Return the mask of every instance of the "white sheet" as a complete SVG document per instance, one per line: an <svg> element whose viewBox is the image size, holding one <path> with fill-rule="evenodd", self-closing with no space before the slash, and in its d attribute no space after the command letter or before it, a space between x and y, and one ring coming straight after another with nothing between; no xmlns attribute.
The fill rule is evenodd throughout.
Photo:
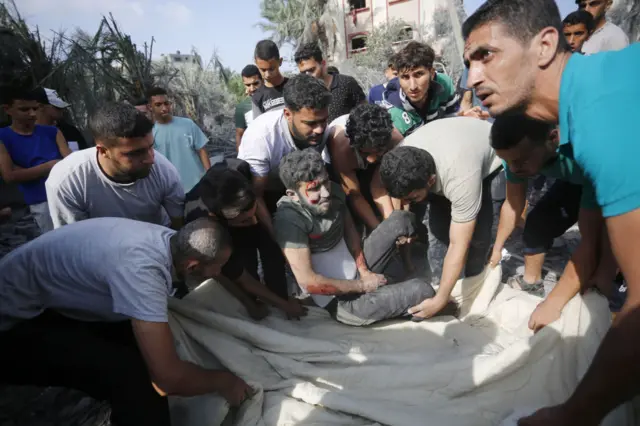
<svg viewBox="0 0 640 426"><path fill-rule="evenodd" d="M178 426L243 425L403 425L472 426L498 425L516 410L525 410L562 402L568 397L586 370L611 321L606 300L595 294L573 298L560 319L534 336L527 327L528 317L540 299L500 285L500 267L458 283L452 295L461 303L461 318L443 317L419 323L392 321L365 328L354 328L336 323L323 309L311 308L309 316L300 321L288 321L277 311L259 323L250 320L239 303L213 281L206 282L185 300L172 300L170 321L181 357L210 368L224 366L242 377L257 389L257 394L234 413L218 395L171 399L173 422ZM627 403L609 415L603 426L633 425L632 410Z"/></svg>

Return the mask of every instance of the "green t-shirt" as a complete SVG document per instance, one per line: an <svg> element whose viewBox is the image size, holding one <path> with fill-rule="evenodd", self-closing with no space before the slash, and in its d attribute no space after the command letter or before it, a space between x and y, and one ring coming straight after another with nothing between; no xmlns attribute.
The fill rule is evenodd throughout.
<svg viewBox="0 0 640 426"><path fill-rule="evenodd" d="M344 220L346 205L346 197L344 192L338 184L330 182L331 198L331 208L326 216L317 216L308 211L303 205L287 196L282 197L278 202L274 220L274 227L277 241L281 248L308 248L314 253L328 251L337 245L342 239L344 235Z"/></svg>
<svg viewBox="0 0 640 426"><path fill-rule="evenodd" d="M252 102L251 97L247 97L236 106L235 115L235 127L237 128L246 129L253 118L252 113Z"/></svg>
<svg viewBox="0 0 640 426"><path fill-rule="evenodd" d="M540 174L552 178L583 186L581 201L581 207L588 209L596 209L598 206L595 195L595 191L591 183L584 176L582 171L572 157L571 149L570 145L562 145L557 150L558 154L555 160L547 164L540 170ZM509 182L516 183L525 183L528 179L518 177L511 172L506 162L503 162L506 178Z"/></svg>
<svg viewBox="0 0 640 426"><path fill-rule="evenodd" d="M460 99L455 87L451 78L444 74L437 73L431 84L428 94L428 105L424 119L417 110L412 107L405 94L400 91L400 99L404 107L397 106L385 101L380 104L387 108L392 119L394 126L402 135L406 136L410 134L422 125L434 120L455 114L458 110Z"/></svg>

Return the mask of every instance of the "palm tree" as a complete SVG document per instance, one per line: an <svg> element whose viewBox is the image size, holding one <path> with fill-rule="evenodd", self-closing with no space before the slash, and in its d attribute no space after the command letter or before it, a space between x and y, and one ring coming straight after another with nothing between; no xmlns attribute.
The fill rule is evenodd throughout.
<svg viewBox="0 0 640 426"><path fill-rule="evenodd" d="M338 27L334 12L329 5L328 0L262 0L260 5L262 21L256 25L264 31L272 34L272 38L280 47L284 44L291 44L295 49L299 44L313 41L318 41L326 54L331 54L335 49L337 39Z"/></svg>

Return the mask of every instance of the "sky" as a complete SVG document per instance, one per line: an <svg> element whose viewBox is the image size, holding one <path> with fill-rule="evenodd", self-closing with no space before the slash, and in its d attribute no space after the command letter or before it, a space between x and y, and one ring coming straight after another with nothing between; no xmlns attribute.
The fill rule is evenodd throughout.
<svg viewBox="0 0 640 426"><path fill-rule="evenodd" d="M188 53L195 47L206 62L215 51L224 65L239 72L247 64L251 63L253 50L256 42L270 35L261 31L256 25L260 20L259 0L17 0L20 11L29 25L38 27L45 38L52 31L65 30L71 33L76 27L95 34L102 16L112 12L123 32L131 35L133 41L141 46L155 37L154 57L179 50L183 53ZM575 9L575 0L557 0L562 16ZM471 14L484 0L465 0L465 9ZM291 50L285 48L281 56L288 57Z"/></svg>

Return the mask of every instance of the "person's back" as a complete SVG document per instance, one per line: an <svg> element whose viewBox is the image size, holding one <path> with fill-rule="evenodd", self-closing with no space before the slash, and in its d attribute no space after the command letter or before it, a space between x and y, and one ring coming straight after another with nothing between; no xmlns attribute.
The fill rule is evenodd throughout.
<svg viewBox="0 0 640 426"><path fill-rule="evenodd" d="M401 142L399 146L412 146L426 150L433 156L436 166L437 181L433 189L434 193L442 194L450 200L454 193L462 192L466 190L465 184L469 184L468 178L477 178L478 183L501 166L501 161L490 146L490 134L491 124L483 120L465 117L454 117L435 121L427 124L419 129Z"/></svg>
<svg viewBox="0 0 640 426"><path fill-rule="evenodd" d="M81 222L52 231L18 248L0 260L0 298L4 301L0 306L0 330L7 330L20 321L35 317L47 309L54 309L73 319L91 321L117 321L131 317L152 321L166 321L166 298L170 291L166 284L171 282L171 262L169 239L176 232L164 227L120 218L101 218ZM136 283L130 282L136 271L147 268L146 280L136 279Z"/></svg>
<svg viewBox="0 0 640 426"><path fill-rule="evenodd" d="M622 49L629 45L629 39L622 29L611 22L607 21L604 25L595 31L585 42L582 47L582 53L588 55L605 51L614 51Z"/></svg>

